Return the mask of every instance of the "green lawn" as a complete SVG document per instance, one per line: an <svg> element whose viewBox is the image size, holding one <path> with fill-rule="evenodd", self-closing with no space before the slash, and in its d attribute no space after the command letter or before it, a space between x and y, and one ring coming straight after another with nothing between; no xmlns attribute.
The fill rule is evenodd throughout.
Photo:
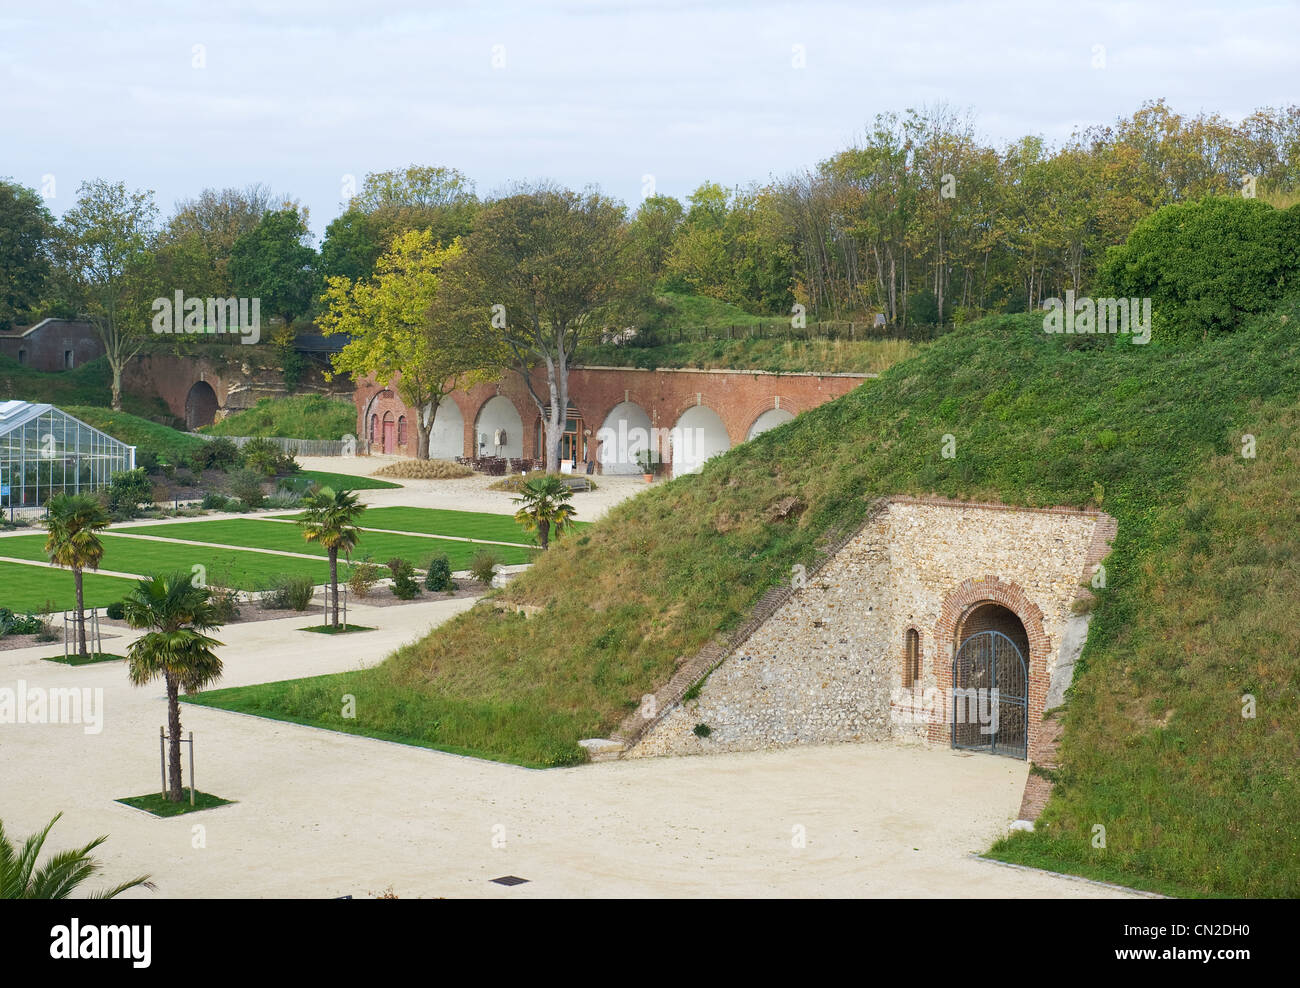
<svg viewBox="0 0 1300 988"><path fill-rule="evenodd" d="M104 534L105 553L100 568L134 574L150 574L180 570L188 572L196 565L205 566L208 583L225 583L240 589L256 589L267 577L277 574L307 575L318 585L328 580L328 567L323 559L319 561L230 549L148 541ZM0 541L0 556L7 555L14 558L44 559L44 535L9 537ZM0 590L0 599L8 596L8 590Z"/></svg>
<svg viewBox="0 0 1300 988"><path fill-rule="evenodd" d="M509 515L451 510L407 507L380 507L367 509L361 521L369 528L414 532L517 543L529 543L535 540ZM575 522L578 528L585 527L589 522Z"/></svg>
<svg viewBox="0 0 1300 988"><path fill-rule="evenodd" d="M325 556L327 551L317 543L305 541L298 525L256 518L243 518L173 523L145 526L128 530L138 534L233 546L260 548ZM356 560L369 554L374 561L385 562L394 556L408 559L421 569L434 553L443 553L447 555L454 569L466 569L469 559L482 547L473 544L429 537L398 535L366 529L353 556ZM494 547L509 564L528 562L536 550L502 546ZM516 542L526 537L516 526ZM362 519L369 520L369 512Z"/></svg>
<svg viewBox="0 0 1300 988"><path fill-rule="evenodd" d="M56 610L66 610L75 607L74 579L71 570L31 566L0 560L0 605L18 613L35 612L44 606L47 600L53 601ZM83 587L87 607L102 607L121 599L134 584L129 580L87 572L84 576ZM34 558L26 552L8 552L10 539L0 539L0 556L8 555L18 558Z"/></svg>
<svg viewBox="0 0 1300 988"><path fill-rule="evenodd" d="M293 486L293 482L299 477L334 489L362 490L371 489L398 489L404 485L376 478L349 474L309 470L303 470L282 480L286 486Z"/></svg>
<svg viewBox="0 0 1300 988"><path fill-rule="evenodd" d="M230 804L234 802L196 789L194 795L195 803L191 807L189 790L187 786L182 793L181 802L173 802L158 793L118 799L117 802L148 812L157 817L172 817Z"/></svg>

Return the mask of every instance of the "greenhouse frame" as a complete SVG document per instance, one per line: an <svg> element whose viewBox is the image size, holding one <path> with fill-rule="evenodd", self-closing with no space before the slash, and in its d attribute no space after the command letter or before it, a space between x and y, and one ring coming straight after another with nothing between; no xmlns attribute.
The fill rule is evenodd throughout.
<svg viewBox="0 0 1300 988"><path fill-rule="evenodd" d="M94 428L51 405L12 400L0 402L0 507L11 509L43 506L53 494L90 492L108 486L114 473L134 468L136 449Z"/></svg>

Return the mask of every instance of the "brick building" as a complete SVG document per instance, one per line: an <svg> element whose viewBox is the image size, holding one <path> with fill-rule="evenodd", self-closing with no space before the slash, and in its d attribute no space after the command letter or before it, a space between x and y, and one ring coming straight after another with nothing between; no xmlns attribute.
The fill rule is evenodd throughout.
<svg viewBox="0 0 1300 988"><path fill-rule="evenodd" d="M705 459L793 418L798 413L845 394L873 375L800 373L778 374L759 371L580 367L570 370L568 417L560 457L576 463L593 462L600 473L639 473L638 452L649 447L673 474L695 470ZM431 431L430 457L447 459L480 456L543 459L542 417L520 375L509 373L499 381L452 393L438 406ZM415 411L407 407L394 389L366 379L355 390L360 450L414 456L416 449ZM537 370L531 383L540 395L546 393L545 371Z"/></svg>
<svg viewBox="0 0 1300 988"><path fill-rule="evenodd" d="M41 371L69 370L105 355L104 347L91 322L48 318L32 326L0 330L0 352L20 364Z"/></svg>

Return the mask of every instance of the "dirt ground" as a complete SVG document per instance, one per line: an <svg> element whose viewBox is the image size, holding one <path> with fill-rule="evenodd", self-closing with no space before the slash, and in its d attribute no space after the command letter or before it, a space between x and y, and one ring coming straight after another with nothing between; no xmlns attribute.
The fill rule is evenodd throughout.
<svg viewBox="0 0 1300 988"><path fill-rule="evenodd" d="M158 892L132 891L134 897L362 897L391 887L399 897L935 896L1072 897L1121 894L1106 887L993 864L971 857L1005 832L1017 810L1027 770L1022 762L932 748L848 745L690 758L629 760L542 772L190 705L182 708L183 729L195 731L198 787L236 803L173 819L161 820L113 801L153 791L159 784L158 731L166 716L162 686L130 687L121 662L70 668L39 659L62 649L46 646L0 653L0 689L69 687L103 690L103 730L88 734L82 724L0 724L0 810L8 834L27 835L63 810L49 846L59 849L110 834L97 853L106 867L90 888L148 872ZM349 618L380 630L332 638L299 631L319 616L229 626L220 633L226 687L368 666L473 603L464 598L380 609L357 605ZM490 881L511 874L529 881L509 889Z"/></svg>

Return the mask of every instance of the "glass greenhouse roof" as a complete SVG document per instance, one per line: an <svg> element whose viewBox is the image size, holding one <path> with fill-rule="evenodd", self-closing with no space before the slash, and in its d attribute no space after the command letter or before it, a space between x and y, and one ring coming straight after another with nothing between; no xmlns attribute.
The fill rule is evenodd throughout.
<svg viewBox="0 0 1300 988"><path fill-rule="evenodd" d="M108 485L116 472L133 469L135 448L112 437L49 404L11 400L0 403L0 507L33 507L42 505L55 493L92 491Z"/></svg>

